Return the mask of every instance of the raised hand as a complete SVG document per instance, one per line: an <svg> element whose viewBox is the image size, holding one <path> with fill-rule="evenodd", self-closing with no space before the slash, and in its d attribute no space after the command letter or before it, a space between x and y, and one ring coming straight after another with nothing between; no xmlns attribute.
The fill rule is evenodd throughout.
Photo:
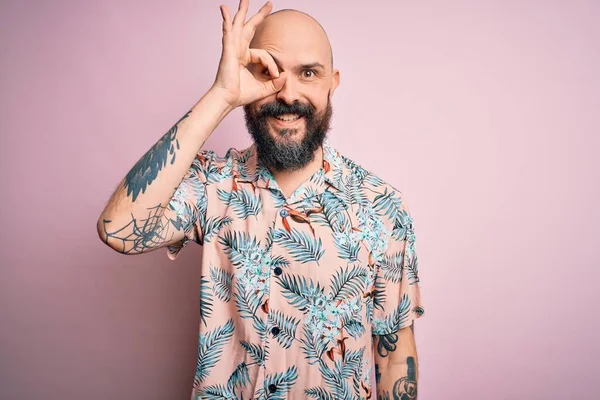
<svg viewBox="0 0 600 400"><path fill-rule="evenodd" d="M216 79L212 87L222 95L227 103L233 108L247 104L280 91L283 83L279 76L279 71L273 59L265 49L253 49L249 47L257 27L272 10L272 3L268 0L259 11L245 23L249 0L240 0L238 11L232 21L227 5L222 5L220 8L223 19L223 48ZM270 76L263 79L257 79L248 69L249 64L261 64L257 67L268 70Z"/></svg>

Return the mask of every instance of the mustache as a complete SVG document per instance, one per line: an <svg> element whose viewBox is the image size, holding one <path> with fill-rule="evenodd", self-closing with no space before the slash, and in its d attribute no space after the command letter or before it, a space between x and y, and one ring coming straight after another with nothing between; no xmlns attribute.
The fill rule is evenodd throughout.
<svg viewBox="0 0 600 400"><path fill-rule="evenodd" d="M315 111L314 107L309 104L303 104L297 101L291 104L288 104L281 101L274 102L262 105L257 115L259 117L275 117L279 116L283 114L296 114L302 117L310 118L314 115Z"/></svg>

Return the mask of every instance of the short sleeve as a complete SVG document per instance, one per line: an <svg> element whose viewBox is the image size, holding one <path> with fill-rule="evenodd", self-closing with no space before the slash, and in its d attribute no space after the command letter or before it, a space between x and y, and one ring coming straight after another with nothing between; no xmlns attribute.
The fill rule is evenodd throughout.
<svg viewBox="0 0 600 400"><path fill-rule="evenodd" d="M201 245L203 244L203 233L206 223L208 204L207 187L207 178L210 174L214 158L214 152L210 150L201 150L196 156L187 172L175 191L167 206L172 213L172 215L170 223L177 229L183 229L185 236L179 241L171 244L167 246L167 255L171 260L175 260L181 251L189 242L193 241Z"/></svg>
<svg viewBox="0 0 600 400"><path fill-rule="evenodd" d="M383 335L395 332L402 328L410 326L415 319L420 317L424 312L420 294L420 281L418 273L418 258L415 246L415 232L412 218L403 198L398 197L399 209L392 223L389 243L385 253L376 267L375 286L373 301L372 335Z"/></svg>

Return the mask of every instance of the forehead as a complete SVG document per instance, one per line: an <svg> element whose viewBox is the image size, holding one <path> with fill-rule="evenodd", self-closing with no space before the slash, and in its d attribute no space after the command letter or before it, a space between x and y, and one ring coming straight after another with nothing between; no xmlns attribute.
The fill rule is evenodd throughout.
<svg viewBox="0 0 600 400"><path fill-rule="evenodd" d="M264 21L258 28L251 44L252 48L261 48L266 50L273 54L283 65L289 67L300 64L306 64L319 62L326 66L330 64L330 53L328 39L318 24L306 20L302 21L297 18L272 18Z"/></svg>

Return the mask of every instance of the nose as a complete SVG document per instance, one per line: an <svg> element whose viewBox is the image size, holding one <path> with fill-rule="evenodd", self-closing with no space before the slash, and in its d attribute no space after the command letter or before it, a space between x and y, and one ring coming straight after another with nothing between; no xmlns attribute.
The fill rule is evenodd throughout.
<svg viewBox="0 0 600 400"><path fill-rule="evenodd" d="M285 77L285 82L282 88L277 94L277 99L281 100L288 104L292 104L296 101L299 101L301 97L296 84L294 78L291 74Z"/></svg>

